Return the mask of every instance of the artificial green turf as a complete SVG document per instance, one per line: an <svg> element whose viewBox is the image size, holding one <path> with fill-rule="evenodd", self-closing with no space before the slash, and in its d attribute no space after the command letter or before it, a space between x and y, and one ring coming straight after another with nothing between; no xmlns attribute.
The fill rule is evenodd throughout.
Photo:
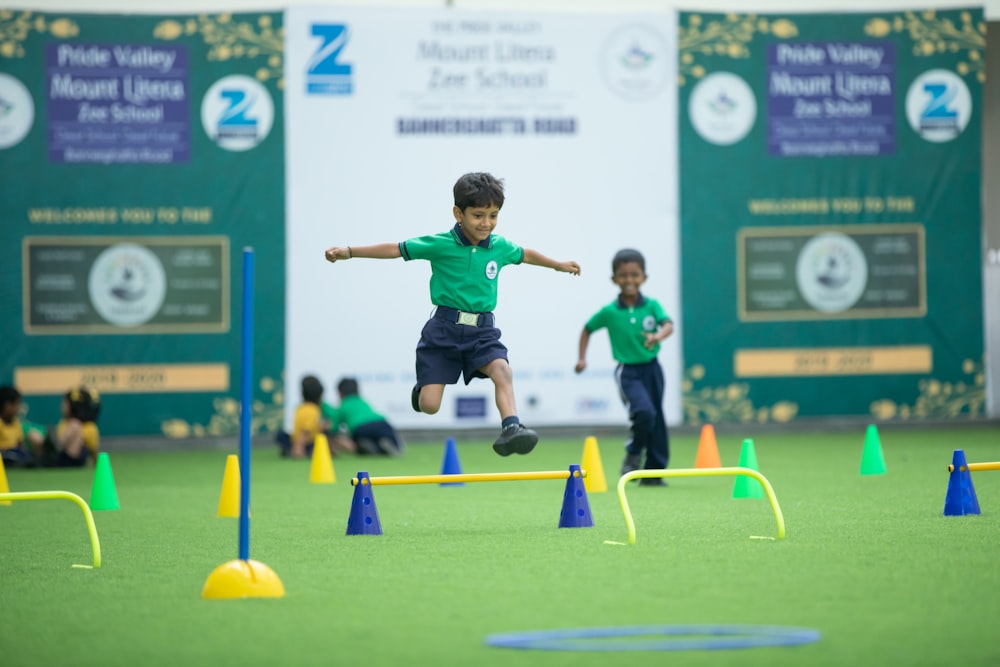
<svg viewBox="0 0 1000 667"><path fill-rule="evenodd" d="M345 536L353 491L349 479L362 469L374 475L440 473L444 444L413 444L402 459L335 458L336 484L311 484L308 461L281 461L271 447L253 449L249 556L273 569L287 590L282 599L203 600L200 592L213 568L238 557L238 520L216 516L228 451L121 451L110 454L121 509L94 513L104 555L101 569L75 569L72 564L90 562L91 550L81 511L67 501L18 501L0 509L0 664L15 667L42 665L438 665L663 665L881 665L1000 665L1000 472L972 473L982 516L943 517L953 449L964 449L969 461L1000 461L1000 432L995 428L919 429L884 426L880 432L888 473L876 476L859 475L864 432L761 434L753 440L760 470L774 486L788 530L785 540L749 539L776 534L775 519L765 499L732 498L733 477L672 479L669 488L628 488L638 542L626 546L626 526L615 490L622 443L603 438L599 443L609 491L587 494L595 527L557 529L566 482L548 481L373 487L384 535ZM623 653L513 650L486 646L489 634L544 629L668 624L744 624L810 627L822 633L819 642L792 648ZM459 439L458 450L464 472L564 470L581 459L584 439L545 439L529 457L498 458L486 443ZM94 470L7 470L11 491L62 489L89 498ZM674 437L672 468L693 466L698 437ZM723 465L737 465L742 436L718 436Z"/></svg>

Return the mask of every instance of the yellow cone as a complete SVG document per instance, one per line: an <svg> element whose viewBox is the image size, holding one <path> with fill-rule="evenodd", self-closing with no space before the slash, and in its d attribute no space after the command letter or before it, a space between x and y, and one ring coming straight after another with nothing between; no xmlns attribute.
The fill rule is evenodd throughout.
<svg viewBox="0 0 1000 667"><path fill-rule="evenodd" d="M582 467L587 473L584 479L584 485L585 489L588 493L597 492L607 492L607 484L596 437L590 436L585 439L584 451L582 459Z"/></svg>
<svg viewBox="0 0 1000 667"><path fill-rule="evenodd" d="M240 513L241 482L238 456L230 453L227 457L222 488L218 508L218 517L239 517Z"/></svg>
<svg viewBox="0 0 1000 667"><path fill-rule="evenodd" d="M9 487L5 469L2 458L0 458L0 493L10 493L10 489ZM0 501L0 505L11 505L12 501L8 500Z"/></svg>
<svg viewBox="0 0 1000 667"><path fill-rule="evenodd" d="M328 440L325 434L320 433L315 437L311 463L310 476L310 482L317 484L332 484L336 482L335 472L329 447Z"/></svg>

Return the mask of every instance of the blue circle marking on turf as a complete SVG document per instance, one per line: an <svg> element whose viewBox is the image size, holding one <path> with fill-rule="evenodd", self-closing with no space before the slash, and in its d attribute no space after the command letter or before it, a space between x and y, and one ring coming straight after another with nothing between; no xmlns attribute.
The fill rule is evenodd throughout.
<svg viewBox="0 0 1000 667"><path fill-rule="evenodd" d="M821 634L815 629L797 627L742 625L654 625L590 628L577 628L497 634L487 636L486 643L494 647L535 650L586 651L652 651L719 650L747 648L795 646L818 641Z"/></svg>

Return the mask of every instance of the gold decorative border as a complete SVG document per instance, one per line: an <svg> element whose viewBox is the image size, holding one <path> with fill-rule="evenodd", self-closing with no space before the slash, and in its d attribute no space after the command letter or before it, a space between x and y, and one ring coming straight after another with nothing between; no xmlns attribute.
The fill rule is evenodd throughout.
<svg viewBox="0 0 1000 667"><path fill-rule="evenodd" d="M264 63L255 72L256 79L262 82L274 80L279 90L284 88L283 67L284 27L274 28L271 15L258 15L256 21L234 21L231 12L215 15L203 15L182 20L168 19L156 24L153 33L154 37L167 41L198 34L210 48L206 58L211 61L223 61L246 58L252 60L263 59Z"/></svg>
<svg viewBox="0 0 1000 667"><path fill-rule="evenodd" d="M237 435L240 431L240 405L238 399L225 396L214 398L213 403L215 413L206 424L190 423L180 419L169 419L161 422L161 431L166 438L177 439L196 437ZM285 394L283 378L278 380L265 376L259 381L259 389L267 396L262 400L254 400L252 406L251 434L274 433L283 427Z"/></svg>
<svg viewBox="0 0 1000 667"><path fill-rule="evenodd" d="M23 43L32 31L39 33L48 33L55 37L63 39L78 36L80 27L72 20L68 18L56 18L48 21L45 16L29 11L17 11L0 9L0 58L23 58L26 53Z"/></svg>
<svg viewBox="0 0 1000 667"><path fill-rule="evenodd" d="M919 394L913 405L899 404L890 399L881 399L873 402L870 407L870 413L879 420L887 420L896 419L903 420L933 418L982 417L985 413L985 379L984 364L965 359L962 365L962 373L967 376L967 381L945 382L932 378L921 379L918 384Z"/></svg>
<svg viewBox="0 0 1000 667"><path fill-rule="evenodd" d="M912 50L916 57L925 57L945 53L963 53L965 59L957 63L956 70L960 76L974 75L979 82L984 83L986 78L984 57L987 27L985 21L974 22L971 12L963 11L959 14L959 26L951 18L938 16L934 9L919 12L909 11L892 16L871 18L866 24L864 30L867 35L878 38L884 37L890 33L908 33L913 43Z"/></svg>
<svg viewBox="0 0 1000 667"><path fill-rule="evenodd" d="M682 87L691 79L701 79L706 73L706 68L697 62L698 57L713 56L736 58L747 58L750 54L748 46L756 34L771 34L783 40L798 36L798 28L793 22L785 18L774 19L751 14L740 14L728 13L720 20L705 21L701 14L686 14L686 25L682 24L678 26L678 85Z"/></svg>
<svg viewBox="0 0 1000 667"><path fill-rule="evenodd" d="M749 384L733 382L727 386L715 387L695 387L696 383L705 377L705 369L704 365L696 364L685 371L682 383L682 407L685 417L685 423L695 425L706 423L738 422L743 423L786 423L795 419L799 409L798 404L790 401L780 401L769 407L756 407L748 397Z"/></svg>

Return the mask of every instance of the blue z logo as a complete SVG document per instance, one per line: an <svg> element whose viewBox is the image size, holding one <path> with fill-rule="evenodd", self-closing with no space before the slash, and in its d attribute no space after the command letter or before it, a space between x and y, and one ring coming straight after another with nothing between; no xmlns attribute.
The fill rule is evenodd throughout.
<svg viewBox="0 0 1000 667"><path fill-rule="evenodd" d="M257 98L240 89L224 89L220 91L220 96L227 101L228 105L221 115L218 122L218 136L223 137L246 136L256 136L258 121L245 115L254 104Z"/></svg>
<svg viewBox="0 0 1000 667"><path fill-rule="evenodd" d="M311 35L322 39L320 44L307 63L306 86L307 94L348 95L352 94L352 68L350 64L340 62L341 53L348 41L349 34L346 24L312 24Z"/></svg>
<svg viewBox="0 0 1000 667"><path fill-rule="evenodd" d="M956 96L956 91L943 83L926 83L923 88L925 92L929 94L930 98L920 116L920 129L936 128L934 129L953 128L957 131L958 123L958 113L948 107Z"/></svg>

